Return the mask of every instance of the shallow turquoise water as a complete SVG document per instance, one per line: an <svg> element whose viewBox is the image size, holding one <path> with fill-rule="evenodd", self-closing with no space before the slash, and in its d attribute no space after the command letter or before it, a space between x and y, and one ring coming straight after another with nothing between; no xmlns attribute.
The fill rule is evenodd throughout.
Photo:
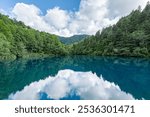
<svg viewBox="0 0 150 117"><path fill-rule="evenodd" d="M39 80L44 79L49 76L56 76L60 70L70 69L71 70L78 72L85 72L92 71L92 72L97 74L98 77L103 76L103 79L118 86L123 92L131 94L135 99L150 99L150 60L148 59L136 58L130 58L108 57L101 57L81 56L69 56L65 57L55 57L42 59L26 60L18 60L11 62L0 62L0 99L8 99L9 95L13 93L14 95L17 91L21 91L23 90L25 86L27 86L36 81L38 82ZM81 98L81 94L75 93L73 95L74 90L72 89L68 91L72 93L64 96L60 96L59 100L60 99L95 99L93 94L92 93L93 97L89 98ZM46 93L44 92L39 92L40 98L37 99L54 99L49 97L48 97ZM27 99L24 97L20 99ZM76 76L80 78L80 75ZM61 87L61 84L59 84L59 87ZM111 90L106 93L104 94L106 94L111 91ZM75 91L79 89L78 87ZM110 95L112 93L109 93L109 97ZM106 99L104 98L99 98L102 99ZM89 91L91 90L90 88ZM24 95L26 94L21 94ZM105 98L108 99L110 98Z"/></svg>

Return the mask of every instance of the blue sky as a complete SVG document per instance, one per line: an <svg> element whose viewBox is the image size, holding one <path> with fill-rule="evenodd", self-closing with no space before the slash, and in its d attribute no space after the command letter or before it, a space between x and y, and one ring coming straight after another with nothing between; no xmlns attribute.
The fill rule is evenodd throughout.
<svg viewBox="0 0 150 117"><path fill-rule="evenodd" d="M47 9L49 9L53 8L57 6L61 8L62 9L70 11L77 11L79 8L80 0L0 0L0 8L1 8L7 11L14 7L16 3L20 3L33 4L37 6L39 8L40 8L43 13L46 13Z"/></svg>

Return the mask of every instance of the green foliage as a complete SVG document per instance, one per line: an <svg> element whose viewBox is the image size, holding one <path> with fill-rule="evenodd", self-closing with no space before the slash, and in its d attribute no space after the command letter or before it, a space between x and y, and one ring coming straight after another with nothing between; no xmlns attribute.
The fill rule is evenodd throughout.
<svg viewBox="0 0 150 117"><path fill-rule="evenodd" d="M0 14L0 59L7 59L24 58L34 56L41 56L60 55L64 55L68 53L65 46L57 39L57 36L43 32L40 32L29 27L24 25L22 22L17 22L15 19L13 20L4 15Z"/></svg>
<svg viewBox="0 0 150 117"><path fill-rule="evenodd" d="M146 57L150 57L150 4L148 1L147 5L143 11L142 12L140 7L136 10L131 12L128 16L121 18L116 25L108 27L104 29L100 32L100 31L97 32L95 36L92 36L87 39L83 41L73 45L71 51L74 54L81 54L86 55L88 54L93 55L112 56L125 56Z"/></svg>
<svg viewBox="0 0 150 117"><path fill-rule="evenodd" d="M6 59L15 58L15 55L12 54L10 50L11 46L9 42L7 40L4 34L0 33L0 59Z"/></svg>

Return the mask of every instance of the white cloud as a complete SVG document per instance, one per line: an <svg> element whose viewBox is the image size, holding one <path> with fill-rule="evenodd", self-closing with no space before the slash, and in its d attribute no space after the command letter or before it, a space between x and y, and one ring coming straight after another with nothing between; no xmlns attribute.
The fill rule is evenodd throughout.
<svg viewBox="0 0 150 117"><path fill-rule="evenodd" d="M39 82L34 82L27 86L21 91L16 92L15 94L11 94L9 97L9 99L24 100L30 100L41 99L40 94L40 93L44 93L47 94L48 98L53 99L58 99L62 98L67 97L73 93L78 96L83 100L88 99L95 100L93 99L102 100L114 100L121 99L132 100L134 99L132 95L127 93L126 93L119 88L119 86L104 80L102 77L99 77L91 72L77 72L70 70L61 70L63 71L59 71L57 75L54 77L49 77L44 80L40 80Z"/></svg>
<svg viewBox="0 0 150 117"><path fill-rule="evenodd" d="M109 13L109 17L113 18L114 17L118 16L122 16L126 15L132 11L133 10L137 9L140 4L142 8L145 6L148 0L115 0L115 2L111 0L109 0L108 5Z"/></svg>
<svg viewBox="0 0 150 117"><path fill-rule="evenodd" d="M59 29L64 28L66 27L68 23L70 18L67 11L62 10L58 7L54 7L56 8L50 9L48 10L46 16L45 15L45 19L51 26L52 24L55 28Z"/></svg>
<svg viewBox="0 0 150 117"><path fill-rule="evenodd" d="M8 15L6 11L0 8L0 13L6 15Z"/></svg>
<svg viewBox="0 0 150 117"><path fill-rule="evenodd" d="M79 11L75 12L71 12L64 10L63 10L58 7L56 7L52 9L48 9L46 14L42 16L40 9L38 8L34 5L30 5L22 3L17 3L14 8L12 12L17 20L22 21L27 25L31 26L32 27L41 31L45 31L51 33L63 36L70 36L76 34L95 34L96 31L110 25L111 24L115 24L121 16L127 15L129 13L134 9L135 9L140 5L145 6L147 0L114 0L116 1L110 0L81 0L80 4Z"/></svg>
<svg viewBox="0 0 150 117"><path fill-rule="evenodd" d="M93 0L95 1L91 0L81 0L80 6L79 15L78 17L82 19L83 18L84 20L84 18L89 20L98 21L102 20L107 14L108 10L107 9L107 0Z"/></svg>
<svg viewBox="0 0 150 117"><path fill-rule="evenodd" d="M17 20L22 21L27 25L32 27L41 31L43 30L44 31L51 31L51 27L48 26L44 21L42 16L40 16L41 12L40 9L33 5L29 5L22 3L17 3L13 9L12 12L14 16Z"/></svg>

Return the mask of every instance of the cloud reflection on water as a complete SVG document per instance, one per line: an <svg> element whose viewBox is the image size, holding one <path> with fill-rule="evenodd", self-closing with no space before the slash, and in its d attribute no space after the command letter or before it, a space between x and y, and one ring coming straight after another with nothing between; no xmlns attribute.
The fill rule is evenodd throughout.
<svg viewBox="0 0 150 117"><path fill-rule="evenodd" d="M105 80L101 77L99 77L91 72L76 72L72 70L60 70L57 75L53 77L51 76L43 80L39 80L41 81L31 83L29 86L25 86L24 89L15 93L10 94L8 99L17 100L37 100L42 99L42 95L40 94L44 94L46 95L46 99L74 99L75 96L80 98L82 100L88 100L86 99L93 100L117 100L122 99L129 100L133 100L134 98L132 95L121 90L119 86Z"/></svg>

